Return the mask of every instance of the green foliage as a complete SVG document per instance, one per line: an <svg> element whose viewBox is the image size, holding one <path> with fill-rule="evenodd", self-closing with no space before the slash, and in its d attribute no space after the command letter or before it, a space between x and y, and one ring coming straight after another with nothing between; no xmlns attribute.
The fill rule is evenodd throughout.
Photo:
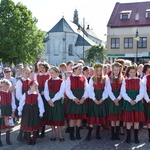
<svg viewBox="0 0 150 150"><path fill-rule="evenodd" d="M22 62L27 63L32 63L36 61L39 56L38 52L40 49L42 53L39 55L42 55L44 50L44 46L43 42L44 36L44 32L38 29L36 25L37 21L37 19L32 17L32 12L28 10L26 6L25 6L20 3L15 4L12 0L3 0L1 1L0 10L0 60L1 58L4 63L10 63L11 65L12 61L15 64Z"/></svg>
<svg viewBox="0 0 150 150"><path fill-rule="evenodd" d="M106 48L105 50L104 46L100 45L95 45L91 47L87 50L86 50L85 54L87 59L90 64L93 64L98 58L102 64L103 62L103 61L106 57Z"/></svg>

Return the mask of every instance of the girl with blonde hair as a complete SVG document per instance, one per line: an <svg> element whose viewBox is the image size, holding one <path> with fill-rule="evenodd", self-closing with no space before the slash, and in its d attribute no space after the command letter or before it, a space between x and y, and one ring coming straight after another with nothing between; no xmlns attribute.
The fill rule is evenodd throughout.
<svg viewBox="0 0 150 150"><path fill-rule="evenodd" d="M121 90L122 80L123 80L122 69L122 65L120 63L116 62L112 64L112 69L111 76L108 78L107 83L107 89L109 97L108 101L109 105L109 114L108 119L111 123L111 139L114 140L120 140L119 133L120 125L120 121L122 121L122 106L123 102L120 90ZM116 130L116 134L115 132Z"/></svg>
<svg viewBox="0 0 150 150"><path fill-rule="evenodd" d="M95 125L97 125L96 128L96 138L97 140L101 139L100 134L100 124L107 124L107 111L106 107L108 107L104 104L106 104L106 99L108 96L106 86L106 78L103 74L103 65L99 63L95 64L94 63L93 69L94 67L94 74L91 78L89 82L89 96L90 100L89 105L88 119L89 129L88 133L86 137L86 141L88 141L90 140L94 124Z"/></svg>

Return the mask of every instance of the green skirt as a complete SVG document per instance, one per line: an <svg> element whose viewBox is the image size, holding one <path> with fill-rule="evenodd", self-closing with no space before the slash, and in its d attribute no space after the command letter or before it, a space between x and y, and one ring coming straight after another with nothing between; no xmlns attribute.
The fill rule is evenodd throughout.
<svg viewBox="0 0 150 150"><path fill-rule="evenodd" d="M41 118L39 116L39 111L38 104L28 105L30 104L25 104L22 112L21 128L21 129L29 132L34 131L36 131L41 128L42 122Z"/></svg>
<svg viewBox="0 0 150 150"><path fill-rule="evenodd" d="M68 99L68 101L66 113L69 114L73 114L77 115L81 114L79 115L86 114L87 114L88 110L87 101L85 100L83 104L79 105L76 104L72 99ZM82 98L84 91L83 89L72 89L73 95L79 99L80 100Z"/></svg>
<svg viewBox="0 0 150 150"><path fill-rule="evenodd" d="M54 107L51 107L48 103L47 101L46 106L46 108L45 117L46 115L45 120L45 124L47 125L60 126L64 126L65 124L64 109L64 100L62 99L60 99L54 102ZM50 97L53 98L55 94L56 93L50 93Z"/></svg>
<svg viewBox="0 0 150 150"><path fill-rule="evenodd" d="M122 98L119 102L119 106L116 106L113 100L112 101L110 97L108 98L108 102L109 106L108 104L109 108L109 114L122 114L122 112L123 100ZM112 91L116 98L117 97L118 97L120 93L120 90L114 90Z"/></svg>
<svg viewBox="0 0 150 150"><path fill-rule="evenodd" d="M131 111L135 110L136 111L143 112L144 110L144 106L141 99L140 101L139 101L134 105L133 106L129 103L131 102L127 102L129 101L124 100L123 105L123 110L127 111ZM130 98L134 100L135 100L136 97L139 93L139 91L133 90L127 90L127 93Z"/></svg>

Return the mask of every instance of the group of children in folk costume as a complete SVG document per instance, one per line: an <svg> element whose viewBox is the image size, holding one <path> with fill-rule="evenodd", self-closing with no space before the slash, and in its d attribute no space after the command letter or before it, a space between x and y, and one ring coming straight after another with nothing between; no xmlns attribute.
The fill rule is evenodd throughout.
<svg viewBox="0 0 150 150"><path fill-rule="evenodd" d="M65 125L64 108L64 103L62 99L65 92L67 98L66 109L66 117L69 121L70 135L70 140L81 140L80 130L82 119L87 119L89 124L88 133L85 140L90 141L93 125L96 124L96 139L100 140L100 124L107 124L110 120L111 128L111 140L120 140L119 134L120 122L126 122L127 133L126 142L130 144L131 138L131 122L134 123L134 135L135 143L139 143L138 134L139 122L144 122L146 117L146 123L148 124L149 134L149 142L150 140L150 117L149 113L150 89L149 85L150 79L149 75L145 76L142 80L136 76L137 71L135 66L129 66L126 71L126 73L123 77L122 70L122 65L116 62L112 64L112 70L109 76L103 76L103 65L98 63L94 65L94 75L90 78L89 85L86 78L86 77L82 75L82 69L83 65L80 63L74 64L73 68L73 73L64 81L58 77L60 71L58 67L52 67L50 70L50 76L47 72L48 68L48 64L38 63L39 71L34 77L34 81L29 79L30 69L26 67L24 69L22 78L17 82L16 89L16 96L19 101L18 114L22 117L19 135L17 139L21 142L23 131L26 131L26 136L29 144L35 144L36 142L37 131L42 128L42 138L44 135L45 125L50 125L52 128L52 136L51 141L55 141L56 137L55 126L58 126L60 142L64 141L61 127ZM2 90L0 94L0 101L2 113L0 116L11 116L11 114L5 114L4 108L6 104L10 106L12 117L16 107L13 99L10 98L9 104L4 102L9 100L4 98L3 92L9 93L9 83L4 83L6 85L8 85L7 89L3 89L3 82L2 80ZM8 144L11 144L10 139L10 129L6 133L6 140ZM0 128L2 131L3 123L4 125L3 117L0 117ZM74 136L74 128L76 122L76 136ZM144 106L142 102L144 96L145 101ZM33 132L33 138L31 141L31 132ZM91 99L90 100L88 105L87 98ZM10 103L12 103L11 108ZM144 113L145 110L146 115Z"/></svg>

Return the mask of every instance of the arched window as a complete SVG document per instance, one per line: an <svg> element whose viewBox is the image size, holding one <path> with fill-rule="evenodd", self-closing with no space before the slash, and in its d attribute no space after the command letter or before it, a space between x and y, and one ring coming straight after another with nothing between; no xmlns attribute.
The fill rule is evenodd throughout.
<svg viewBox="0 0 150 150"><path fill-rule="evenodd" d="M73 56L73 44L69 44L68 50L68 54L69 56Z"/></svg>

